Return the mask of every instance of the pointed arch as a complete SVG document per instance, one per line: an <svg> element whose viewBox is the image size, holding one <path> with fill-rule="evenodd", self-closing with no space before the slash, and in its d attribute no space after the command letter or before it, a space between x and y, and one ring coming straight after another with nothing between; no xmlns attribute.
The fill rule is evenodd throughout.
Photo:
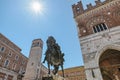
<svg viewBox="0 0 120 80"><path fill-rule="evenodd" d="M98 67L99 65L99 60L101 56L106 50L111 49L117 50L120 51L120 45L114 44L109 44L111 45L107 45L105 46L100 48L97 52L96 57L95 55L95 60L97 64Z"/></svg>
<svg viewBox="0 0 120 80"><path fill-rule="evenodd" d="M120 71L119 73L120 69L119 71L120 65L120 58L119 60L120 56L120 45L114 44L110 44L112 45L106 45L106 46L99 49L95 57L95 59L96 63L99 68L100 71L103 78L103 80L111 80L116 79L116 75L117 77L120 76Z"/></svg>

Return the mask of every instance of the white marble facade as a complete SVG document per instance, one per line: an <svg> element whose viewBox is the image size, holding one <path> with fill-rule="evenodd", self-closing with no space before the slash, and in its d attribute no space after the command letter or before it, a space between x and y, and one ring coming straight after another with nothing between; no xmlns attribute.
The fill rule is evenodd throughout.
<svg viewBox="0 0 120 80"><path fill-rule="evenodd" d="M107 49L111 49L118 50L120 51L120 26L116 26L116 27L108 29L109 30L104 31L94 34L93 34L83 37L80 38L80 42L83 56L85 67L86 74L87 78L87 80L103 80L101 74L99 67L99 59L103 52L107 50ZM94 77L93 75L94 73Z"/></svg>

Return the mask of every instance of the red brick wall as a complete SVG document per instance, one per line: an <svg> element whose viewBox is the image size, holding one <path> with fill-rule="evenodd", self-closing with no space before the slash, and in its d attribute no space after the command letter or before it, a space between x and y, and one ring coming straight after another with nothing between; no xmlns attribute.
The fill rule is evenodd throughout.
<svg viewBox="0 0 120 80"><path fill-rule="evenodd" d="M93 30L93 26L94 26L101 23L105 23L108 27L109 28L116 27L114 26L119 26L120 24L120 1L118 1L116 0L116 3L115 0L114 0L108 0L104 2L99 4L99 2L96 6L92 6L92 8L89 8L83 11L83 12L76 15L76 10L75 12L76 8L75 7L79 5L73 5L73 9L74 17L78 25L77 24L79 31L79 37L86 36L94 33ZM110 3L113 1L114 1L114 3Z"/></svg>

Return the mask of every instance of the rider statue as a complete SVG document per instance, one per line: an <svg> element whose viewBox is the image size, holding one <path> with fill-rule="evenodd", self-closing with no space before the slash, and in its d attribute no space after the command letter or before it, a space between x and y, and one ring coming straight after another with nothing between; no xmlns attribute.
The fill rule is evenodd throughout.
<svg viewBox="0 0 120 80"><path fill-rule="evenodd" d="M47 49L45 53L45 57L43 62L44 64L46 60L47 61L48 67L48 74L50 74L50 66L53 66L54 68L54 70L52 71L55 76L58 71L60 65L61 66L63 74L63 78L64 77L64 73L63 66L64 59L63 56L64 58L64 53L61 52L60 47L54 38L55 37L50 36L50 38L49 36L46 42L47 44Z"/></svg>

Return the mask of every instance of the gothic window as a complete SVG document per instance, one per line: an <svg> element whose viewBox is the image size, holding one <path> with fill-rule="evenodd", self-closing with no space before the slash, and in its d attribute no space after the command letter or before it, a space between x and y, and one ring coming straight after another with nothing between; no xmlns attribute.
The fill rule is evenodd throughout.
<svg viewBox="0 0 120 80"><path fill-rule="evenodd" d="M18 60L19 58L19 56L17 54L15 57L15 60Z"/></svg>
<svg viewBox="0 0 120 80"><path fill-rule="evenodd" d="M9 65L10 61L9 60L5 60L4 67L7 67Z"/></svg>
<svg viewBox="0 0 120 80"><path fill-rule="evenodd" d="M100 32L108 29L106 25L107 24L102 23L94 26L93 25L93 29L94 33Z"/></svg>
<svg viewBox="0 0 120 80"><path fill-rule="evenodd" d="M95 26L94 25L93 29L96 34L97 30Z"/></svg>
<svg viewBox="0 0 120 80"><path fill-rule="evenodd" d="M103 22L102 25L105 31L106 29L107 31L107 27Z"/></svg>
<svg viewBox="0 0 120 80"><path fill-rule="evenodd" d="M5 51L5 47L0 47L0 52L4 52Z"/></svg>

